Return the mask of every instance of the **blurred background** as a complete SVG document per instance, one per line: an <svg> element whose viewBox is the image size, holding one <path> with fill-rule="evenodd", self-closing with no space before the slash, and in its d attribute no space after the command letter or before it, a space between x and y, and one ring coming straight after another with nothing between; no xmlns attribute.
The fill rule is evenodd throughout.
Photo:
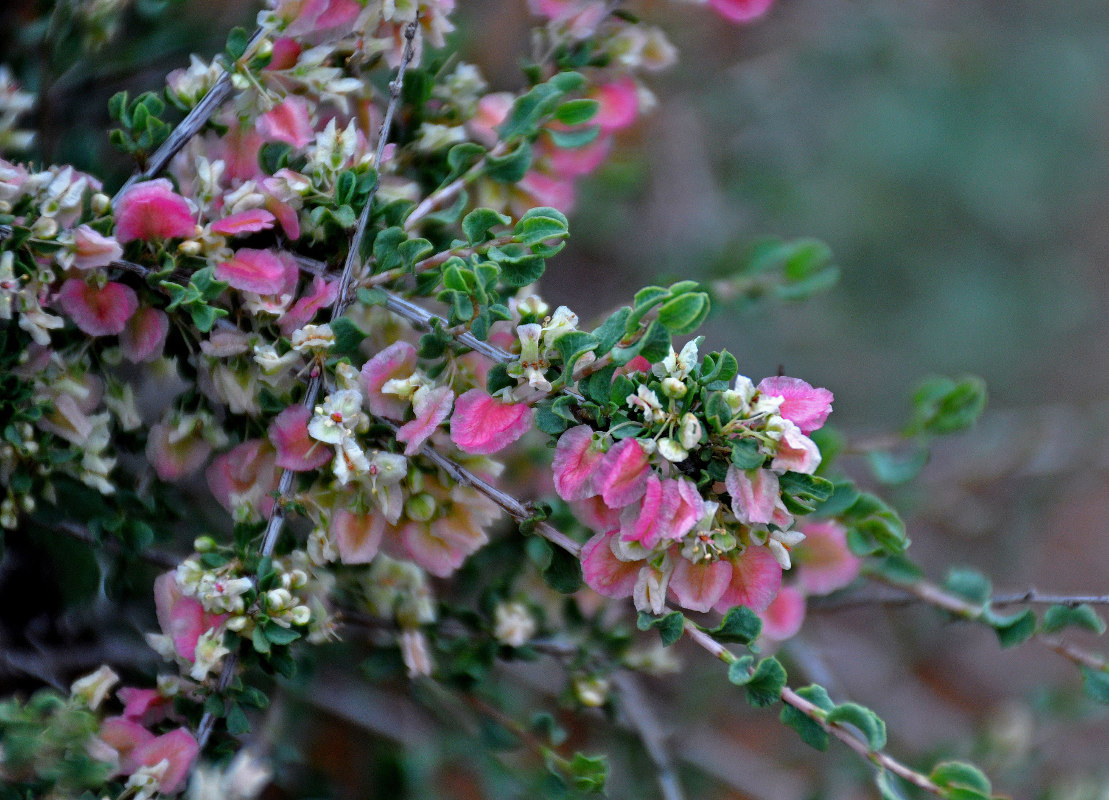
<svg viewBox="0 0 1109 800"><path fill-rule="evenodd" d="M780 0L762 22L740 29L691 4L642 1L633 7L671 34L681 54L679 66L649 79L660 106L622 139L613 159L580 191L569 247L554 262L542 289L552 305L566 303L587 321L628 300L635 286L681 278L727 279L761 236L815 237L829 244L842 275L838 285L804 304L768 299L720 304L705 331L710 348L728 347L753 380L783 370L836 393L834 424L853 442L895 432L908 420L912 388L926 375L976 373L989 384L990 405L977 429L938 444L920 478L906 486L881 488L909 522L913 556L937 580L951 563L971 564L991 576L997 589L1109 594L1109 317L1109 5L1093 0L1049 4L1030 0ZM814 611L785 656L793 674L876 709L891 726L891 750L922 766L938 755L976 759L1014 797L1082 800L1109 797L1107 714L1084 699L1074 665L1033 644L1002 652L990 630L949 623L928 608L830 605ZM135 4L119 36L95 58L79 57L63 70L34 48L36 4L8 1L0 11L0 56L31 91L50 86L34 117L40 155L120 180L128 168L107 146L106 98L119 89L159 89L166 71L186 64L189 52L212 55L235 23L249 27L255 10L247 4L187 2ZM875 797L867 771L834 745L828 755L806 750L772 715L748 710L711 663L679 645L679 656L695 671L639 685L669 742L690 797L793 799ZM464 761L428 706L371 686L343 686L330 714L316 715L296 737L320 777L313 796L516 796L469 780L463 764L444 774L427 765ZM465 59L480 64L495 89L520 86L517 63L529 19L515 3L466 0L456 16ZM599 716L574 735L614 743L613 797L656 796L651 765L633 739ZM542 667L509 670L506 682L526 693L542 689ZM847 458L842 466L873 486L862 459Z"/></svg>

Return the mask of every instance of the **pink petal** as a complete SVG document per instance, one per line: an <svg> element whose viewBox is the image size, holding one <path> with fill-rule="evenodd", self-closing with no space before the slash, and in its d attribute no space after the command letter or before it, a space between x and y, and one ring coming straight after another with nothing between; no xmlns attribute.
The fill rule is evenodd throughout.
<svg viewBox="0 0 1109 800"><path fill-rule="evenodd" d="M601 496L597 495L571 504L571 508L575 516L585 525L594 531L609 531L620 526L620 510L611 508L606 504Z"/></svg>
<svg viewBox="0 0 1109 800"><path fill-rule="evenodd" d="M778 445L778 450L770 465L772 469L780 472L791 471L808 474L813 473L821 462L821 453L813 441L803 434L797 426L785 419L783 432Z"/></svg>
<svg viewBox="0 0 1109 800"><path fill-rule="evenodd" d="M108 282L100 289L80 279L70 278L63 283L57 298L62 309L75 323L80 330L91 336L101 336L119 334L138 307L138 297L132 288L116 282Z"/></svg>
<svg viewBox="0 0 1109 800"><path fill-rule="evenodd" d="M599 490L606 504L614 508L624 507L642 497L647 488L648 468L648 455L635 438L621 440L607 452L594 477L595 485Z"/></svg>
<svg viewBox="0 0 1109 800"><path fill-rule="evenodd" d="M243 248L235 252L231 261L219 263L215 269L215 277L219 280L228 282L233 288L265 295L278 293L285 285L286 263L284 259L271 251Z"/></svg>
<svg viewBox="0 0 1109 800"><path fill-rule="evenodd" d="M119 342L123 356L132 363L141 363L154 360L161 356L169 329L169 319L167 314L163 311L149 307L144 307L139 309L132 315L119 335Z"/></svg>
<svg viewBox="0 0 1109 800"><path fill-rule="evenodd" d="M165 632L172 639L176 652L187 661L193 661L195 657L195 650L199 637L209 629L203 607L199 601L191 597L181 597L174 605L170 612L170 626Z"/></svg>
<svg viewBox="0 0 1109 800"><path fill-rule="evenodd" d="M336 544L342 563L349 564L363 564L371 562L378 552L386 522L382 514L357 514L344 509L339 509L331 517L329 532Z"/></svg>
<svg viewBox="0 0 1109 800"><path fill-rule="evenodd" d="M402 528L402 542L407 553L415 563L437 577L448 577L465 561L466 557L481 547L488 540L484 533L465 520L456 522L445 518L431 524L411 523Z"/></svg>
<svg viewBox="0 0 1109 800"><path fill-rule="evenodd" d="M211 451L211 446L198 434L192 434L174 442L170 442L171 427L159 422L151 428L148 436L145 450L146 456L160 480L168 482L176 482L194 473L202 467Z"/></svg>
<svg viewBox="0 0 1109 800"><path fill-rule="evenodd" d="M794 562L800 587L808 594L818 595L827 594L847 586L859 575L863 560L851 553L847 545L846 530L842 525L829 520L809 523L798 529L807 537L793 549Z"/></svg>
<svg viewBox="0 0 1109 800"><path fill-rule="evenodd" d="M122 195L115 208L115 236L120 245L137 239L147 241L189 237L194 234L196 227L195 219L185 198L175 193L169 181L164 178L135 184Z"/></svg>
<svg viewBox="0 0 1109 800"><path fill-rule="evenodd" d="M547 162L552 173L562 178L571 178L592 173L605 161L611 149L612 141L611 137L600 137L589 144L575 148L552 148L547 157Z"/></svg>
<svg viewBox="0 0 1109 800"><path fill-rule="evenodd" d="M252 128L236 124L232 126L231 130L218 140L218 144L213 149L210 158L220 157L226 163L225 178L231 185L261 177L262 173L258 160L259 151L264 141Z"/></svg>
<svg viewBox="0 0 1109 800"><path fill-rule="evenodd" d="M74 263L75 268L86 270L108 266L113 261L120 259L123 253L122 246L113 238L103 236L89 226L82 224L74 232L74 240L76 257Z"/></svg>
<svg viewBox="0 0 1109 800"><path fill-rule="evenodd" d="M199 752L198 743L191 733L184 728L178 728L155 738L136 748L132 755L138 766L154 766L166 759L170 764L160 782L159 792L163 794L173 794L182 788L192 765Z"/></svg>
<svg viewBox="0 0 1109 800"><path fill-rule="evenodd" d="M753 20L765 14L773 4L775 0L709 0L709 5L720 15L730 21L739 23Z"/></svg>
<svg viewBox="0 0 1109 800"><path fill-rule="evenodd" d="M265 140L277 140L298 148L307 144L314 139L314 131L309 116L308 104L303 97L292 95L259 118L256 124L257 131Z"/></svg>
<svg viewBox="0 0 1109 800"><path fill-rule="evenodd" d="M446 385L428 391L417 398L413 408L417 418L400 427L396 434L396 440L406 443L404 455L409 456L416 454L423 443L449 416L454 402L454 392Z"/></svg>
<svg viewBox="0 0 1109 800"><path fill-rule="evenodd" d="M673 491L667 491L667 486L656 475L652 474L647 478L645 492L638 504L627 506L621 518L622 525L620 533L621 540L638 542L647 549L652 549L665 538L669 538L671 520L677 508L679 498L676 486Z"/></svg>
<svg viewBox="0 0 1109 800"><path fill-rule="evenodd" d="M784 398L779 413L782 417L795 423L802 433L808 434L822 426L831 412L834 396L829 390L822 388L815 388L803 380L784 376L764 378L757 387L760 394L767 396L776 396Z"/></svg>
<svg viewBox="0 0 1109 800"><path fill-rule="evenodd" d="M706 612L712 609L720 599L729 584L732 574L732 564L725 559L696 565L683 558L678 558L669 582L669 589L677 599L678 604L687 609L702 612Z"/></svg>
<svg viewBox="0 0 1109 800"><path fill-rule="evenodd" d="M610 545L613 533L595 535L582 548L582 566L584 580L589 587L602 596L617 599L631 596L643 562L622 562L612 552Z"/></svg>
<svg viewBox="0 0 1109 800"><path fill-rule="evenodd" d="M517 184L518 188L526 194L530 206L550 206L569 214L575 205L576 193L574 183L570 180L550 175L530 169Z"/></svg>
<svg viewBox="0 0 1109 800"><path fill-rule="evenodd" d="M675 508L669 527L669 539L680 540L693 528L704 513L704 501L696 487L691 481L683 477L667 481L668 491L676 493Z"/></svg>
<svg viewBox="0 0 1109 800"><path fill-rule="evenodd" d="M120 754L120 772L126 776L132 773L143 764L133 757L134 751L154 739L154 735L134 719L130 719L122 716L106 717L101 724L99 734L100 738Z"/></svg>
<svg viewBox="0 0 1109 800"><path fill-rule="evenodd" d="M330 306L337 298L339 286L339 281L325 281L321 276L315 276L308 294L298 299L292 306L279 320L279 327L282 332L287 335L309 323L315 316L320 309Z"/></svg>
<svg viewBox="0 0 1109 800"><path fill-rule="evenodd" d="M409 404L394 395L386 395L380 390L388 380L408 378L414 371L416 364L416 351L413 345L404 341L397 341L380 351L362 366L361 378L370 412L377 416L398 420L402 420Z"/></svg>
<svg viewBox="0 0 1109 800"><path fill-rule="evenodd" d="M275 452L267 440L252 439L244 442L215 459L205 473L209 487L218 502L230 513L234 513L236 506L244 503L254 506L254 510L261 515L268 514L273 504L273 499L267 495L276 488L279 475L275 462Z"/></svg>
<svg viewBox="0 0 1109 800"><path fill-rule="evenodd" d="M295 39L288 37L282 37L274 40L271 61L264 69L269 70L282 70L289 69L295 66L302 50L301 46Z"/></svg>
<svg viewBox="0 0 1109 800"><path fill-rule="evenodd" d="M307 428L311 412L299 403L286 408L275 417L268 430L268 436L277 451L276 466L300 472L316 469L329 462L333 454L333 450L309 436Z"/></svg>
<svg viewBox="0 0 1109 800"><path fill-rule="evenodd" d="M596 494L594 477L605 455L602 451L593 447L593 429L587 425L580 425L569 429L561 435L556 446L552 467L556 492L565 501L581 500Z"/></svg>
<svg viewBox="0 0 1109 800"><path fill-rule="evenodd" d="M724 612L736 605L746 606L758 612L767 608L781 587L782 569L768 548L761 546L748 546L740 556L731 559L732 567L731 581L715 607L716 611Z"/></svg>
<svg viewBox="0 0 1109 800"><path fill-rule="evenodd" d="M237 236L269 229L273 227L275 219L274 215L268 211L261 209L252 209L232 214L219 220L211 225L211 230L216 233L231 236Z"/></svg>
<svg viewBox="0 0 1109 800"><path fill-rule="evenodd" d="M775 641L783 641L793 637L800 630L805 617L806 607L804 595L792 586L784 586L767 608L759 614L763 622L762 636Z"/></svg>
<svg viewBox="0 0 1109 800"><path fill-rule="evenodd" d="M590 120L589 124L600 125L603 131L610 132L629 126L635 121L639 107L639 97L638 88L634 79L629 76L618 80L598 86L592 93L592 97L600 103L600 107L596 115Z"/></svg>
<svg viewBox="0 0 1109 800"><path fill-rule="evenodd" d="M299 216L296 209L289 204L268 196L265 202L266 207L276 218L286 236L291 240L297 240L300 236Z"/></svg>
<svg viewBox="0 0 1109 800"><path fill-rule="evenodd" d="M169 700L156 690L131 687L123 687L116 691L117 696L125 705L123 713L124 718L137 721L143 724L155 724L166 717L170 706Z"/></svg>
<svg viewBox="0 0 1109 800"><path fill-rule="evenodd" d="M475 115L466 124L471 135L474 139L488 147L494 146L499 138L496 129L505 119L514 102L514 96L507 92L497 92L484 95L478 101Z"/></svg>
<svg viewBox="0 0 1109 800"><path fill-rule="evenodd" d="M455 405L455 412L451 420L451 439L463 451L476 454L489 454L497 452L523 436L531 427L533 409L525 404L511 404L503 403L487 394L482 389L471 389L458 398Z"/></svg>
<svg viewBox="0 0 1109 800"><path fill-rule="evenodd" d="M737 519L744 524L768 524L773 520L775 508L779 498L779 483L777 475L769 470L761 469L743 471L731 464L726 475L726 487L732 499L731 507Z"/></svg>

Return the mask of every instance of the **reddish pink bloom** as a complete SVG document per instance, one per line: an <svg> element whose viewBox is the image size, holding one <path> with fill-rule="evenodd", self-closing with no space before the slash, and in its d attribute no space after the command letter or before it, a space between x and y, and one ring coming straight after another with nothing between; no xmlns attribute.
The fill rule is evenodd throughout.
<svg viewBox="0 0 1109 800"><path fill-rule="evenodd" d="M71 278L63 283L57 298L62 309L75 323L80 330L91 336L101 336L119 334L138 307L138 297L132 288L116 282L108 282L101 288L88 284L83 279Z"/></svg>
<svg viewBox="0 0 1109 800"><path fill-rule="evenodd" d="M601 104L597 113L589 123L598 125L607 133L627 127L634 122L639 110L639 99L638 88L634 79L628 75L620 79L598 86L590 95Z"/></svg>
<svg viewBox="0 0 1109 800"><path fill-rule="evenodd" d="M454 395L449 386L442 386L425 391L417 392L414 401L413 408L416 418L400 427L396 434L396 440L406 443L404 454L408 456L414 455L426 440L450 414L454 401Z"/></svg>
<svg viewBox="0 0 1109 800"><path fill-rule="evenodd" d="M191 237L195 231L195 219L186 200L175 192L167 179L158 179L135 184L122 195L115 208L115 235L120 245L137 239L147 241Z"/></svg>
<svg viewBox="0 0 1109 800"><path fill-rule="evenodd" d="M520 403L514 404L504 403L492 397L480 389L472 389L459 396L455 404L455 412L451 420L450 434L453 443L465 452L477 454L489 454L497 452L523 436L531 427L533 410L525 404Z"/></svg>
<svg viewBox="0 0 1109 800"><path fill-rule="evenodd" d="M276 294L285 286L287 256L270 251L243 248L236 251L231 261L219 263L215 269L215 277L219 280L228 282L233 288L263 295Z"/></svg>
<svg viewBox="0 0 1109 800"><path fill-rule="evenodd" d="M800 629L804 621L806 609L805 599L802 593L792 586L784 586L767 608L758 614L763 621L762 636L775 641L783 641L793 637Z"/></svg>
<svg viewBox="0 0 1109 800"><path fill-rule="evenodd" d="M361 378L370 412L377 416L398 420L403 419L409 403L395 395L383 393L382 388L389 380L402 380L411 376L415 370L417 353L415 349L409 342L397 341L380 351L364 364L361 370Z"/></svg>
<svg viewBox="0 0 1109 800"><path fill-rule="evenodd" d="M286 70L295 66L302 50L301 46L294 38L282 37L274 40L271 60L265 70Z"/></svg>
<svg viewBox="0 0 1109 800"><path fill-rule="evenodd" d="M258 155L264 140L252 127L234 125L229 132L215 142L210 158L220 157L226 164L224 179L232 184L257 178L263 174L258 161Z"/></svg>
<svg viewBox="0 0 1109 800"><path fill-rule="evenodd" d="M583 546L581 555L584 580L589 587L599 594L613 599L617 599L631 596L643 562L625 562L616 558L611 549L611 541L615 535L615 531L596 535Z"/></svg>
<svg viewBox="0 0 1109 800"><path fill-rule="evenodd" d="M731 557L732 573L728 586L715 606L716 611L725 612L735 605L744 605L758 612L764 610L769 605L780 589L783 570L767 547L761 546L749 546L737 557Z"/></svg>
<svg viewBox="0 0 1109 800"><path fill-rule="evenodd" d="M149 307L141 307L132 315L119 335L119 342L123 356L134 364L151 361L161 356L169 329L169 319L167 314L163 311Z"/></svg>
<svg viewBox="0 0 1109 800"><path fill-rule="evenodd" d="M829 520L808 523L799 529L807 538L793 548L793 559L798 575L799 585L806 593L816 595L827 594L847 586L857 577L863 562L849 550L846 537L846 529L838 523Z"/></svg>
<svg viewBox="0 0 1109 800"><path fill-rule="evenodd" d="M177 584L174 572L162 573L154 582L154 591L157 616L162 632L170 638L178 655L191 663L195 658L195 650L199 637L208 630L218 627L226 617L205 611L199 601L191 597L184 596Z"/></svg>
<svg viewBox="0 0 1109 800"><path fill-rule="evenodd" d="M359 514L340 508L331 517L329 528L330 536L336 544L342 563L349 564L363 564L371 562L378 552L386 525L386 520L382 514Z"/></svg>
<svg viewBox="0 0 1109 800"><path fill-rule="evenodd" d="M669 589L682 607L699 612L707 612L716 605L727 588L732 576L732 565L726 560L721 560L699 564L694 564L684 558L677 558L669 583Z"/></svg>
<svg viewBox="0 0 1109 800"><path fill-rule="evenodd" d="M266 209L274 215L286 236L291 240L299 239L300 233L299 216L297 210L289 203L281 200L271 195L267 195L265 201Z"/></svg>
<svg viewBox="0 0 1109 800"><path fill-rule="evenodd" d="M815 443L801 432L799 428L790 421L785 420L783 432L779 442L777 454L771 463L771 469L781 472L789 471L810 474L816 470L821 461L821 454Z"/></svg>
<svg viewBox="0 0 1109 800"><path fill-rule="evenodd" d="M256 513L264 516L272 509L273 499L269 495L277 486L279 473L275 463L276 455L268 440L250 439L216 458L206 471L206 478L210 489L217 500L228 512L234 514L237 507L250 506Z"/></svg>
<svg viewBox="0 0 1109 800"><path fill-rule="evenodd" d="M737 469L734 465L729 467L726 477L726 487L732 499L731 507L737 519L744 524L769 524L773 519L775 509L780 495L778 476L769 470L761 469L744 471Z"/></svg>
<svg viewBox="0 0 1109 800"><path fill-rule="evenodd" d="M168 716L172 709L172 701L156 690L131 687L123 687L116 691L117 696L125 705L122 717L148 725L155 724Z"/></svg>
<svg viewBox="0 0 1109 800"><path fill-rule="evenodd" d="M649 456L635 438L621 440L608 451L594 476L595 486L600 492L606 504L614 508L622 508L642 497L647 487Z"/></svg>
<svg viewBox="0 0 1109 800"><path fill-rule="evenodd" d="M653 549L663 538L669 538L669 522L675 511L678 499L676 492L667 492L657 475L651 473L646 481L645 492L637 504L627 506L621 517L622 526L620 532L620 540L637 542L647 549Z"/></svg>
<svg viewBox="0 0 1109 800"><path fill-rule="evenodd" d="M113 238L103 236L89 226L82 224L74 232L75 259L74 266L84 270L108 266L112 261L120 259L123 253L121 245Z"/></svg>
<svg viewBox="0 0 1109 800"><path fill-rule="evenodd" d="M487 537L475 518L456 506L454 514L428 523L413 522L403 526L401 536L405 551L414 562L437 577L447 577L459 567L467 557L487 542Z"/></svg>
<svg viewBox="0 0 1109 800"><path fill-rule="evenodd" d="M499 139L496 129L506 118L514 102L513 94L506 92L499 92L485 95L478 100L475 116L466 123L472 137L479 142L489 147L493 147Z"/></svg>
<svg viewBox="0 0 1109 800"><path fill-rule="evenodd" d="M648 373L651 371L651 365L649 361L641 355L637 355L630 361L626 364L617 368L615 375L625 375L637 372Z"/></svg>
<svg viewBox="0 0 1109 800"><path fill-rule="evenodd" d="M779 413L783 418L795 423L802 433L807 434L820 428L824 424L832 409L833 393L823 388L815 388L803 380L784 376L763 378L757 388L761 395L784 398Z"/></svg>
<svg viewBox="0 0 1109 800"><path fill-rule="evenodd" d="M237 236L269 229L273 227L275 219L274 215L268 211L261 209L252 209L232 214L219 220L211 225L211 230L216 233L229 236Z"/></svg>
<svg viewBox="0 0 1109 800"><path fill-rule="evenodd" d="M291 21L284 33L290 36L304 36L310 34L320 34L344 27L348 28L355 21L362 7L354 0L285 0L279 4L277 12L280 17Z"/></svg>
<svg viewBox="0 0 1109 800"><path fill-rule="evenodd" d="M314 132L309 115L308 105L303 97L292 95L259 118L256 124L257 131L265 140L277 140L298 148L310 143L314 138Z"/></svg>
<svg viewBox="0 0 1109 800"><path fill-rule="evenodd" d="M184 728L178 728L155 738L135 748L132 755L137 767L154 766L164 760L168 762L168 768L161 779L158 791L163 794L173 794L183 788L190 769L199 752L199 746L192 734Z"/></svg>
<svg viewBox="0 0 1109 800"><path fill-rule="evenodd" d="M572 511L581 522L594 531L610 531L620 526L620 509L613 509L608 506L599 494L571 504Z"/></svg>
<svg viewBox="0 0 1109 800"><path fill-rule="evenodd" d="M730 21L738 23L751 21L765 14L773 4L775 0L709 0L709 4L717 13Z"/></svg>
<svg viewBox="0 0 1109 800"><path fill-rule="evenodd" d="M284 334L288 335L311 321L320 309L330 306L337 298L339 286L339 281L325 281L321 276L314 276L309 292L296 301L293 305L279 320L279 327Z"/></svg>
<svg viewBox="0 0 1109 800"><path fill-rule="evenodd" d="M573 209L576 200L574 183L570 180L550 175L534 170L529 170L516 186L525 193L528 204L527 207L540 206L548 206L556 208L566 213L570 213Z"/></svg>
<svg viewBox="0 0 1109 800"><path fill-rule="evenodd" d="M568 501L581 500L597 494L595 486L595 476L605 454L602 450L594 447L593 429L587 425L581 425L569 429L562 434L557 443L552 466L556 491L562 499Z"/></svg>
<svg viewBox="0 0 1109 800"><path fill-rule="evenodd" d="M558 148L552 147L546 158L550 171L561 178L569 178L589 174L598 168L608 156L611 149L612 137L600 137L587 145L575 148Z"/></svg>
<svg viewBox="0 0 1109 800"><path fill-rule="evenodd" d="M307 428L311 412L299 403L286 408L275 417L268 430L268 436L277 451L276 466L300 472L318 468L329 462L333 454L333 450L309 436Z"/></svg>
<svg viewBox="0 0 1109 800"><path fill-rule="evenodd" d="M142 764L133 757L134 751L154 739L154 735L135 720L121 716L105 718L101 724L99 735L102 740L115 750L119 754L120 772L126 775L133 773Z"/></svg>
<svg viewBox="0 0 1109 800"><path fill-rule="evenodd" d="M145 450L147 458L161 481L175 482L189 476L201 468L211 451L211 447L199 432L195 430L182 437L175 437L176 428L159 422L151 428L148 436Z"/></svg>

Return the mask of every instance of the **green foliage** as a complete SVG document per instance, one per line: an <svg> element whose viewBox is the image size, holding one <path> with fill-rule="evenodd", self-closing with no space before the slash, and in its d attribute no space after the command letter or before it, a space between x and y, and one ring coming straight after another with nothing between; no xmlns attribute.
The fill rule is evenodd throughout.
<svg viewBox="0 0 1109 800"><path fill-rule="evenodd" d="M111 143L119 149L136 157L141 162L169 137L173 127L160 118L166 109L165 102L157 95L150 92L144 92L130 102L128 92L122 91L113 96L109 102L109 113L112 119L120 123L121 127L111 130L109 136Z"/></svg>
<svg viewBox="0 0 1109 800"><path fill-rule="evenodd" d="M971 427L984 410L986 402L986 387L983 380L975 376L964 376L958 379L939 377L931 378L922 383L913 396L914 413L906 431L907 435L929 434L936 435L950 434Z"/></svg>
<svg viewBox="0 0 1109 800"><path fill-rule="evenodd" d="M748 655L738 658L729 665L728 674L729 682L745 688L747 701L753 706L764 707L779 701L782 689L786 686L787 674L781 663L775 657L768 657L756 662L753 656Z"/></svg>
<svg viewBox="0 0 1109 800"><path fill-rule="evenodd" d="M827 750L830 738L829 734L819 722L793 706L784 703L779 717L782 723L794 729L798 734L804 743L817 750L822 751ZM798 695L812 703L825 712L831 711L836 707L830 699L826 690L821 686L813 684L796 690Z"/></svg>
<svg viewBox="0 0 1109 800"><path fill-rule="evenodd" d="M848 724L853 726L861 732L871 750L880 750L886 746L886 725L872 710L851 702L837 705L827 713L826 719L829 723L838 724Z"/></svg>
<svg viewBox="0 0 1109 800"><path fill-rule="evenodd" d="M944 584L944 588L970 602L983 605L989 602L992 594L992 585L988 578L979 571L966 567L953 567L948 571Z"/></svg>
<svg viewBox="0 0 1109 800"><path fill-rule="evenodd" d="M184 286L168 281L160 281L159 285L170 295L171 301L166 307L167 312L179 308L189 313L195 326L202 332L209 332L217 319L227 316L228 310L211 304L222 294L229 284L214 278L214 267L209 266L196 271L191 276L188 284Z"/></svg>
<svg viewBox="0 0 1109 800"><path fill-rule="evenodd" d="M1106 629L1106 624L1104 620L1090 605L1084 603L1076 606L1052 605L1045 610L1041 629L1043 633L1056 633L1068 627L1073 627L1086 630L1100 636Z"/></svg>
<svg viewBox="0 0 1109 800"><path fill-rule="evenodd" d="M722 643L740 643L748 646L755 641L761 633L762 627L762 621L755 612L745 606L736 606L729 609L718 626L712 629L703 629L716 640Z"/></svg>
<svg viewBox="0 0 1109 800"><path fill-rule="evenodd" d="M637 628L643 632L657 627L664 647L668 647L680 639L684 630L685 618L679 611L672 611L664 615L655 617L645 612L638 613Z"/></svg>

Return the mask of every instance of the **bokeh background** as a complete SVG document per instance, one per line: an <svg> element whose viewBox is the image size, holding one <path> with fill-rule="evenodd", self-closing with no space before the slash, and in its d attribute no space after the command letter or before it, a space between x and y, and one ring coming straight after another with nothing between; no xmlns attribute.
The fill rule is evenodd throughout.
<svg viewBox="0 0 1109 800"><path fill-rule="evenodd" d="M553 264L543 288L549 302L571 305L585 321L627 301L635 286L677 278L726 279L760 236L815 237L830 245L843 277L833 289L801 304L769 299L719 305L705 332L712 348L727 347L754 380L782 369L836 393L834 424L853 442L895 432L907 421L911 389L925 375L975 373L989 384L990 405L977 429L938 444L921 476L908 486L883 488L909 522L913 554L935 579L952 563L970 564L990 574L997 589L1109 594L1109 269L1109 5L1093 0L1047 3L1030 0L780 0L761 23L737 29L693 4L642 1L634 8L671 32L682 56L677 68L650 78L660 106L622 138L611 162L581 189L569 246ZM890 724L892 750L921 765L939 755L977 759L1013 797L1082 800L1109 797L1107 714L1083 699L1074 665L1032 644L1002 652L991 631L951 623L925 608L843 603L812 611L801 635L785 653L791 672L876 709ZM254 9L245 3L138 3L108 49L61 69L26 43L37 41L36 4L9 0L0 11L0 53L31 88L50 87L36 113L41 157L96 170L118 182L128 169L106 146L106 98L119 89L158 89L165 72L185 64L189 53L214 54L232 25L250 26ZM781 799L875 797L866 769L840 751L813 754L766 712L751 711L697 653L678 648L688 673L639 684L665 735L691 797ZM444 733L442 701L335 679L317 700L333 696L330 712L302 715L308 700L289 696L285 721L268 730L277 741L294 742L319 797L414 796L513 796L467 775L465 742ZM514 88L526 13L503 0L464 0L457 16L465 59L479 63L495 88ZM613 797L654 796L652 767L633 738L599 716L576 722L575 736L614 748ZM526 697L558 682L540 666L506 671L506 692ZM864 460L847 458L843 465L870 484Z"/></svg>

